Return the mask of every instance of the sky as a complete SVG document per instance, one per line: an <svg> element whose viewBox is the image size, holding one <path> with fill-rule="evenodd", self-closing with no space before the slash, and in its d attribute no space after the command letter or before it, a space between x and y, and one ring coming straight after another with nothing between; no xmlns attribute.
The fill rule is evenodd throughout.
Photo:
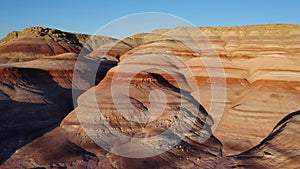
<svg viewBox="0 0 300 169"><path fill-rule="evenodd" d="M87 0L83 1L75 0L51 0L47 1L35 0L2 0L0 6L0 38L4 38L8 32L15 31L20 31L28 27L35 26L39 26L55 28L65 31L93 34L100 28L118 19L118 18L137 13L152 12L160 12L170 14L184 19L196 26L233 26L263 24L300 24L300 1L296 0L214 0L126 0ZM155 29L167 27L166 25L160 26L154 24ZM184 23L179 22L178 24L168 26L185 26ZM123 36L121 34L114 36Z"/></svg>

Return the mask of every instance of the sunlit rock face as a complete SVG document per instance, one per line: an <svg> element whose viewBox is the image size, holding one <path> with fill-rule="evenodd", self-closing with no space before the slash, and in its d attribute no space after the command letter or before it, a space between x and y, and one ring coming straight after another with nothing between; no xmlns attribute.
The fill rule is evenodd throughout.
<svg viewBox="0 0 300 169"><path fill-rule="evenodd" d="M299 57L299 35L300 33L299 26L293 25L261 25L257 26L203 29L222 58L229 64L224 66L227 79L227 108L224 113L221 122L216 130L215 135L221 140L225 154L233 154L245 151L256 145L271 132L274 126L285 116L291 112L299 110L299 66L300 62Z"/></svg>
<svg viewBox="0 0 300 169"><path fill-rule="evenodd" d="M19 149L0 166L4 168L62 167L75 168L216 168L298 168L299 148L298 144L299 132L298 112L289 114L300 109L299 105L299 49L300 27L295 25L260 25L256 26L217 28L178 28L162 30L156 30L151 33L138 34L134 36L102 45L94 49L80 60L83 64L77 73L72 74L49 71L51 76L57 85L70 90L70 83L66 75L79 78L71 78L80 90L87 90L76 99L78 106L65 117L59 126ZM116 66L98 70L98 72L106 72L93 85L83 72L92 70L93 66L84 66L86 60L98 64L99 59L105 65L118 62ZM31 97L33 101L46 96L42 95ZM47 64L43 58L31 62L32 64L37 61ZM122 133L123 138L116 137L115 133ZM3 94L2 98L8 98L10 94ZM24 97L15 97L22 100L29 100ZM155 140L150 139L155 136L162 136ZM147 138L141 143L139 138ZM20 67L22 63L14 63Z"/></svg>

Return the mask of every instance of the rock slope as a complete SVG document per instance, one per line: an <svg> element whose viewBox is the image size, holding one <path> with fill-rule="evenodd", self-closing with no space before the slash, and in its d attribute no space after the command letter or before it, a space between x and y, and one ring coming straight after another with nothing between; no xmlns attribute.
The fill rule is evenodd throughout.
<svg viewBox="0 0 300 169"><path fill-rule="evenodd" d="M300 148L298 143L299 141L300 130L299 129L300 112L299 111L292 113L282 119L274 128L271 134L268 135L260 144L249 150L238 155L226 158L223 160L229 167L234 168L283 168L299 168L299 163L300 157L299 150Z"/></svg>
<svg viewBox="0 0 300 169"><path fill-rule="evenodd" d="M103 78L107 70L111 67L115 65L115 62L108 61L98 70L103 73L94 74L86 71L84 74L77 74L77 81L72 82L74 65L78 58L76 54L68 53L52 57L45 57L33 61L20 63L8 64L0 68L1 75L0 76L1 81L0 86L0 102L2 115L0 128L1 132L1 162L17 149L43 133L57 126L66 115L73 109L72 92L72 86L73 88L73 96L75 97L95 84L85 79L89 76L97 76L98 81ZM98 62L77 62L77 64L81 64L81 66L90 68Z"/></svg>

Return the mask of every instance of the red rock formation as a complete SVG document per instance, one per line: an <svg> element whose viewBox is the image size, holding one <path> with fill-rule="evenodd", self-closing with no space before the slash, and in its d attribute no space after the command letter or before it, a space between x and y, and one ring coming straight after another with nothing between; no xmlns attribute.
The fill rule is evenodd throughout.
<svg viewBox="0 0 300 169"><path fill-rule="evenodd" d="M147 167L152 168L236 168L250 167L261 168L295 168L300 167L298 163L300 150L298 145L299 131L298 113L288 114L299 109L299 82L297 78L299 74L299 51L298 46L300 27L296 25L260 25L256 26L217 28L179 28L155 31L149 34L139 34L116 43L101 46L82 60L105 58L112 60L120 61L116 67L110 70L101 82L80 96L78 100L78 107L69 114L62 122L60 126L18 150L0 167L7 168L59 167L78 168L143 168ZM135 138L154 136L160 134L172 125L180 128L178 124L190 126L186 119L196 119L188 132L175 132L175 135L185 134L181 142L164 153L152 157L136 159L119 156L112 153L121 152L131 156L143 154L144 149L138 143L130 149L128 139L120 140L108 137L113 130ZM161 108L161 105L167 105L157 119L146 124L134 122L126 119L135 119L144 122L158 116L149 113ZM82 66L79 72L83 72L79 78L78 85L86 84L93 85L84 75L85 70L91 71L88 66ZM221 61L226 77L225 86L218 71L216 63L210 61ZM207 48L206 38L198 38L199 29L207 36L217 53ZM214 97L210 87L214 82L219 92L226 90L226 98L221 94ZM108 144L112 151L108 151L96 145L94 141ZM153 146L166 145L148 141L144 148ZM55 80L61 86L68 86L64 79ZM106 120L112 128L97 122ZM210 136L204 143L198 140L206 136ZM10 96L7 91L1 98L6 98ZM127 113L124 117L119 115L123 110ZM223 110L221 105L226 105L223 113L217 110ZM7 79L19 78L18 74ZM196 52L194 45L202 49ZM99 116L98 108L103 116ZM180 36L180 40L173 38ZM158 91L163 91L163 95ZM94 136L94 140L89 137Z"/></svg>
<svg viewBox="0 0 300 169"><path fill-rule="evenodd" d="M120 62L120 65L114 69L93 89L93 88L81 95L78 101L78 108L69 115L63 122L60 128L56 129L25 147L18 151L11 160L7 161L3 166L9 166L15 163L14 167L22 167L22 165L29 167L34 167L38 166L45 167L58 163L63 160L62 166L81 165L92 167L103 167L102 161L110 161L107 165L111 167L126 168L138 168L142 165L153 167L182 167L191 168L209 166L214 167L218 158L222 157L221 144L215 137L210 137L210 126L212 121L205 109L194 100L190 93L190 89L185 81L184 76L175 72L166 75L158 70L150 69L135 75L127 69L141 64L146 66L147 64L151 65L159 61L171 70L176 71L176 63L172 63L172 60L167 59L163 60L158 60L154 58L144 58L148 55L141 55L145 51L141 50L141 54L137 52L134 57L139 57L141 61L136 63L136 59ZM117 131L133 137L151 137L160 134L172 126L170 133L163 137L164 145L159 142L148 142L146 146L157 148L162 145L171 150L153 157L138 159L137 160L118 156L98 147L85 133L82 127L84 127L86 132L90 134L98 132L94 130L108 130L107 126L92 122L97 119L97 107L99 107L103 115L113 129ZM115 149L115 153L123 150L127 156L143 154L144 150L137 144L132 145L132 149L127 149L130 141L125 139L122 141L103 133L100 139L106 140L105 144L111 144L108 148ZM130 108L130 103L119 104L122 111L129 112L134 111L126 116L130 120L137 116L136 120L141 121L156 115L152 112L160 108L159 104L166 104L166 108L156 120L144 125L128 120L120 115L117 106L111 104L117 104L115 100L123 101L123 97L130 98L131 103L137 108L135 109ZM33 148L37 145L46 148L51 148L47 145L49 138L53 142L57 139L61 140L51 152L45 153L40 149ZM35 159L36 166L31 164L27 161L20 163L17 161L30 158L24 153L33 150L33 154L39 158ZM154 89L163 91L165 95L155 95L152 101L148 99L148 96ZM70 151L70 145L76 145L83 151L74 156L74 151ZM178 138L178 142L173 145L168 139ZM117 75L116 69L123 68L129 72L122 71ZM130 82L129 86L125 85L132 75L134 76L133 81ZM160 103L163 99L156 98L165 96L167 103ZM89 160L82 162L82 156L89 156ZM75 111L83 123L80 124L76 117ZM96 103L91 94L96 91ZM112 83L118 84L110 91ZM144 110L143 114L139 115L139 110ZM63 158L57 158L57 154L61 154ZM122 98L116 97L115 98L113 92ZM174 84L170 75L176 80ZM129 95L127 95L127 86L129 89ZM203 143L198 142L202 137ZM175 133L171 133L174 129ZM100 163L96 163L97 159Z"/></svg>

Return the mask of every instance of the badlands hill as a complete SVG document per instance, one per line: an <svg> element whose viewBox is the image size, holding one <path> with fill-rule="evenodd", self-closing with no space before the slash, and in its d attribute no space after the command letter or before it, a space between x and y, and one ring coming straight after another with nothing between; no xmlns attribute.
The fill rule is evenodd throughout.
<svg viewBox="0 0 300 169"><path fill-rule="evenodd" d="M39 58L45 56L53 56L65 53L79 53L86 42L90 39L91 35L64 32L56 29L51 28L35 27L32 27L25 29L21 32L15 31L8 34L5 38L0 41L0 63L7 63L16 62L27 61ZM114 39L106 37L101 37L100 36L92 38L95 40L92 44L96 45L101 45L108 42L113 42ZM85 52L90 52L91 48L86 44Z"/></svg>
<svg viewBox="0 0 300 169"><path fill-rule="evenodd" d="M300 153L299 136L300 84L299 80L300 72L300 25L258 25L254 26L215 28L206 27L198 28L181 27L172 29L156 30L150 33L137 34L118 41L105 39L98 45L88 45L86 54L75 63L78 56L73 53L42 57L29 62L9 63L1 65L1 108L3 112L1 116L1 152L2 168L211 168L299 168ZM143 145L136 144L129 148L130 140L122 140L112 139L112 132L116 131L135 138L157 136L171 127L175 132L170 135L164 135L163 139L168 138L183 138L178 144L167 151L152 157L138 158L130 158L117 155L111 152L122 152L128 156L143 155L144 147L164 148L168 142L147 142ZM102 131L109 131L97 139L109 146L111 151L99 147L89 136ZM71 92L72 83L75 87L78 106L73 110ZM15 43L4 39L0 48ZM108 122L109 126L96 122L103 119ZM75 43L68 43L66 49L72 49ZM149 123L139 123L127 119L133 119ZM150 113L163 110L158 116ZM88 77L96 77L96 81L91 82ZM119 114L123 111L128 114L124 117ZM184 126L190 126L190 130L184 130ZM36 39L44 39L39 34ZM213 84L216 90L210 89ZM79 52L67 50L63 52ZM40 53L41 49L33 52ZM102 117L97 111L101 110ZM13 57L18 56L17 51ZM27 47L22 52L26 53ZM68 41L67 37L62 40Z"/></svg>

